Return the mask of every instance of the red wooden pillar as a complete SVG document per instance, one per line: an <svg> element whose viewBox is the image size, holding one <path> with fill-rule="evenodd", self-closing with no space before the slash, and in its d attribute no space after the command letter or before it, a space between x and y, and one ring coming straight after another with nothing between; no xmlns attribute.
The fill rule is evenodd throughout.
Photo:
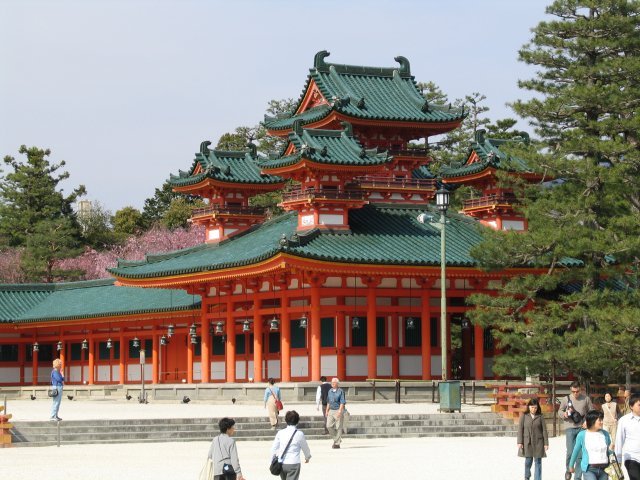
<svg viewBox="0 0 640 480"><path fill-rule="evenodd" d="M365 282L368 288L367 293L367 352L368 378L375 379L377 374L377 346L376 339L377 323L376 318L377 314L376 301L376 288L379 283L377 279L370 278Z"/></svg>
<svg viewBox="0 0 640 480"><path fill-rule="evenodd" d="M60 340L62 343L62 348L59 352L59 357L61 361L62 365L62 369L61 370L64 376L65 371L66 363L65 346L66 347L64 339L61 334Z"/></svg>
<svg viewBox="0 0 640 480"><path fill-rule="evenodd" d="M153 333L152 336L152 384L159 384L159 336L157 333Z"/></svg>
<svg viewBox="0 0 640 480"><path fill-rule="evenodd" d="M288 300L284 295L281 301L281 312L280 316L281 320L281 381L286 382L291 381L291 323L288 308Z"/></svg>
<svg viewBox="0 0 640 480"><path fill-rule="evenodd" d="M119 384L123 385L125 383L125 379L127 375L126 368L126 354L127 350L125 350L125 338L124 334L123 329L121 329L119 339L120 346L119 365Z"/></svg>
<svg viewBox="0 0 640 480"><path fill-rule="evenodd" d="M263 356L262 352L263 344L262 340L263 334L263 328L262 317L260 311L260 300L256 297L254 300L254 341L253 339L254 347L254 382L261 382L263 374L262 373ZM258 287L256 287L256 294Z"/></svg>
<svg viewBox="0 0 640 480"><path fill-rule="evenodd" d="M484 335L483 328L478 325L474 325L474 352L475 374L475 380L484 380Z"/></svg>
<svg viewBox="0 0 640 480"><path fill-rule="evenodd" d="M200 314L201 322L201 383L209 383L211 379L211 345L210 324L210 320L206 316L206 311L207 307L203 297L201 295L201 316Z"/></svg>
<svg viewBox="0 0 640 480"><path fill-rule="evenodd" d="M190 335L187 335L187 374L187 383L192 385L193 381L193 367L194 351L194 347L191 341Z"/></svg>
<svg viewBox="0 0 640 480"><path fill-rule="evenodd" d="M343 380L346 376L346 358L345 317L345 311L341 311L337 313L336 322L336 342L337 364L337 377ZM340 297L342 307L344 304L344 297Z"/></svg>
<svg viewBox="0 0 640 480"><path fill-rule="evenodd" d="M321 337L320 299L320 288L322 281L319 277L313 277L310 282L311 284L311 316L310 320L311 344L311 372L310 381L319 381L321 369L321 359L320 355Z"/></svg>
<svg viewBox="0 0 640 480"><path fill-rule="evenodd" d="M89 385L93 385L95 382L95 341L92 333L91 335L90 333L88 341L88 378L87 380Z"/></svg>
<svg viewBox="0 0 640 480"><path fill-rule="evenodd" d="M422 380L431 380L432 378L431 370L432 366L431 327L430 287L430 283L425 279L421 284L421 339L422 371Z"/></svg>
<svg viewBox="0 0 640 480"><path fill-rule="evenodd" d="M234 305L231 288L229 290L226 305L226 316L225 333L226 337L225 356L226 378L226 382L236 382L236 343L235 320L233 314Z"/></svg>

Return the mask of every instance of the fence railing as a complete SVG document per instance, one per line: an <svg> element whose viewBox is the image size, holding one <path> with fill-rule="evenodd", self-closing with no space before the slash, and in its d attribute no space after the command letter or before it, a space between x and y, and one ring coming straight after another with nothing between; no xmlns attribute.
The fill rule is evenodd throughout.
<svg viewBox="0 0 640 480"><path fill-rule="evenodd" d="M207 207L196 208L192 210L192 217L196 217L214 214L245 215L263 215L265 212L265 208L261 207L230 206L211 206Z"/></svg>
<svg viewBox="0 0 640 480"><path fill-rule="evenodd" d="M464 209L490 206L499 204L503 204L512 205L517 202L517 198L512 194L493 194L489 195L475 198L467 199L463 201L463 207Z"/></svg>
<svg viewBox="0 0 640 480"><path fill-rule="evenodd" d="M358 183L363 188L382 188L405 189L424 189L435 190L436 186L436 179L430 179L397 178L379 175L367 175L354 178L354 182Z"/></svg>
<svg viewBox="0 0 640 480"><path fill-rule="evenodd" d="M317 188L312 188L308 189L295 189L283 193L283 202L305 199L321 199L362 200L364 197L364 193L360 190L350 189L340 190Z"/></svg>

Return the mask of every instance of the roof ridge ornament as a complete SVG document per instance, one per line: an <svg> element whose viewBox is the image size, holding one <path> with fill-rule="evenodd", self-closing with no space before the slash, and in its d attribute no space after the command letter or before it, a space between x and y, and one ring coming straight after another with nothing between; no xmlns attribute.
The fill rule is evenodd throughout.
<svg viewBox="0 0 640 480"><path fill-rule="evenodd" d="M316 70L324 72L328 71L328 65L324 62L324 58L328 57L331 53L325 50L321 51L316 53L314 59L314 68L316 68Z"/></svg>
<svg viewBox="0 0 640 480"><path fill-rule="evenodd" d="M475 133L475 141L480 144L482 144L485 142L485 138L486 130L484 129L477 129Z"/></svg>
<svg viewBox="0 0 640 480"><path fill-rule="evenodd" d="M360 108L360 109L365 108L365 97L363 96L358 100L357 105L357 107Z"/></svg>
<svg viewBox="0 0 640 480"><path fill-rule="evenodd" d="M425 113L429 112L430 110L430 108L428 100L425 99L424 103L421 108L421 111Z"/></svg>
<svg viewBox="0 0 640 480"><path fill-rule="evenodd" d="M410 67L410 63L409 61L406 57L402 56L397 56L393 59L400 64L399 72L401 76L410 76L411 74Z"/></svg>
<svg viewBox="0 0 640 480"><path fill-rule="evenodd" d="M211 141L207 140L200 143L200 153L204 155L208 155L209 151L208 146L211 145Z"/></svg>
<svg viewBox="0 0 640 480"><path fill-rule="evenodd" d="M303 119L297 119L295 120L294 120L292 128L296 135L301 136L302 136L303 132L303 128L302 127L303 123Z"/></svg>
<svg viewBox="0 0 640 480"><path fill-rule="evenodd" d="M353 136L353 131L352 124L348 122L344 121L341 121L340 123L344 129L343 133L348 136L351 137Z"/></svg>
<svg viewBox="0 0 640 480"><path fill-rule="evenodd" d="M246 145L249 150L249 153L252 158L255 159L257 158L257 146L251 142L248 142L247 145Z"/></svg>

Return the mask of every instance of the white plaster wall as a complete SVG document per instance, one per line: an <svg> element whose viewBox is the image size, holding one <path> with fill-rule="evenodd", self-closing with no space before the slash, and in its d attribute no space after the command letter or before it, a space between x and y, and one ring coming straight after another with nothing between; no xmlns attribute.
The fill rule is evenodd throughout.
<svg viewBox="0 0 640 480"><path fill-rule="evenodd" d="M210 369L211 375L211 380L224 380L226 375L225 368L225 362L216 361L211 363Z"/></svg>
<svg viewBox="0 0 640 480"><path fill-rule="evenodd" d="M367 360L367 355L347 355L346 362L346 375L350 377L351 376L367 376L368 371Z"/></svg>
<svg viewBox="0 0 640 480"><path fill-rule="evenodd" d="M245 379L247 378L246 373L246 362L242 360L243 361L236 361L236 377L238 380L241 379Z"/></svg>
<svg viewBox="0 0 640 480"><path fill-rule="evenodd" d="M343 215L327 214L320 214L319 217L319 224L326 225L341 225L344 223L344 219Z"/></svg>
<svg viewBox="0 0 640 480"><path fill-rule="evenodd" d="M408 375L416 376L422 374L421 360L421 356L417 355L400 355L399 362L399 372L401 376Z"/></svg>
<svg viewBox="0 0 640 480"><path fill-rule="evenodd" d="M325 281L323 285L323 286L328 287L341 287L342 285L342 279L339 277L328 277Z"/></svg>
<svg viewBox="0 0 640 480"><path fill-rule="evenodd" d="M389 355L377 355L377 376L391 376L392 370L392 357Z"/></svg>
<svg viewBox="0 0 640 480"><path fill-rule="evenodd" d="M111 370L112 368L112 381L115 382L119 382L120 380L120 374L119 365L112 365Z"/></svg>
<svg viewBox="0 0 640 480"><path fill-rule="evenodd" d="M193 365L193 381L198 380L198 381L202 379L202 373L201 362L195 362ZM145 378L146 376L146 368L145 370Z"/></svg>
<svg viewBox="0 0 640 480"><path fill-rule="evenodd" d="M441 364L442 360L440 355L433 355L432 357L431 372L432 376L441 376L442 372Z"/></svg>
<svg viewBox="0 0 640 480"><path fill-rule="evenodd" d="M280 360L278 359L274 359L276 360L268 360L267 363L267 377L279 378L281 374Z"/></svg>
<svg viewBox="0 0 640 480"><path fill-rule="evenodd" d="M321 298L320 301L320 305L325 306L332 306L337 305L337 298L335 297L327 297L325 298Z"/></svg>
<svg viewBox="0 0 640 480"><path fill-rule="evenodd" d="M253 360L251 360L247 362L247 379L252 378L253 378L254 367L254 363Z"/></svg>
<svg viewBox="0 0 640 480"><path fill-rule="evenodd" d="M308 365L308 357L302 357L296 356L291 358L291 376L295 377L309 376Z"/></svg>
<svg viewBox="0 0 640 480"><path fill-rule="evenodd" d="M69 381L72 382L80 382L81 380L81 367L79 366L73 366L69 367ZM25 372L25 378L26 376L26 370Z"/></svg>
<svg viewBox="0 0 640 480"><path fill-rule="evenodd" d="M0 369L0 383L18 383L20 380L20 367L5 367Z"/></svg>
<svg viewBox="0 0 640 480"><path fill-rule="evenodd" d="M337 375L337 355L325 355L321 357L321 373L320 371L321 376L333 377Z"/></svg>
<svg viewBox="0 0 640 480"><path fill-rule="evenodd" d="M510 220L503 220L502 225L502 229L505 230L513 230L520 231L524 230L524 222L522 221Z"/></svg>
<svg viewBox="0 0 640 480"><path fill-rule="evenodd" d="M379 288L396 288L397 286L397 279L393 278L383 278L379 284Z"/></svg>
<svg viewBox="0 0 640 480"><path fill-rule="evenodd" d="M131 364L127 366L127 381L130 382L141 381L141 373L140 364ZM145 381L150 381L152 377L152 366L149 364L145 364L144 369Z"/></svg>
<svg viewBox="0 0 640 480"><path fill-rule="evenodd" d="M97 369L96 381L101 382L107 382L111 381L110 376L110 366L108 365L99 365L98 364Z"/></svg>

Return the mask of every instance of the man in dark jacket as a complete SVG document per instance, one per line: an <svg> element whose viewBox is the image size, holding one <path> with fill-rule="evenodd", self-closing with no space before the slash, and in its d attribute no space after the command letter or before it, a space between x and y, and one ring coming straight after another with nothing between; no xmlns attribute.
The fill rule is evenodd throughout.
<svg viewBox="0 0 640 480"><path fill-rule="evenodd" d="M318 387L316 393L316 406L318 410L322 404L322 412L324 419L324 433L328 434L329 432L327 428L327 421L326 412L328 393L331 388L331 384L327 380L325 376L321 376L320 379L321 383Z"/></svg>

